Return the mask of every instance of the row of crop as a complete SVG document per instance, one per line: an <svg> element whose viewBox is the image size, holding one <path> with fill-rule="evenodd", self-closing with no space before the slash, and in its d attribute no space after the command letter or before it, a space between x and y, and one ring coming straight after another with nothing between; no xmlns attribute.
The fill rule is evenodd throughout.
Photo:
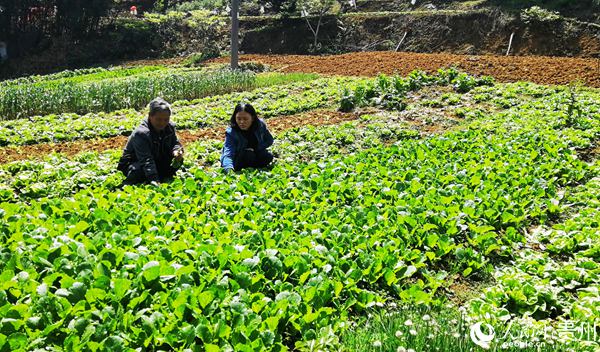
<svg viewBox="0 0 600 352"><path fill-rule="evenodd" d="M245 80L245 73L224 73L207 76L215 78L203 78L203 84L183 80L169 87L178 91L175 96L189 100L179 105L199 105L204 111L189 106L177 112L177 121L180 128L192 128L211 123L216 114L222 115L217 120L226 118L232 105L241 100L249 100L263 112L263 116L272 116L308 110L323 106L329 103L340 104L342 110L372 104L386 108L402 109L407 105L404 101L407 93L429 85L452 85L460 92L465 92L477 86L491 84L491 80L486 78L479 79L459 72L453 69L439 71L437 75L429 75L416 71L406 78L381 76L374 80L343 78L330 78L308 84L291 85L286 87L260 90L249 93L232 94L197 100L192 100L199 90L207 94L217 94L233 90L242 90L253 85L264 86L269 82L280 83L276 75L268 74L257 83L250 83L246 86L235 79ZM14 145L111 136L128 133L141 118L142 114L129 112L125 116L118 119L105 118L103 114L81 116L69 114L45 116L30 120L7 121L0 129L0 145ZM153 96L160 95L169 100L171 96L165 92L155 94L142 89L134 91L130 91L130 87L123 90L122 98L128 101L136 101L135 97L143 95ZM106 104L120 105L118 98L112 94L103 94L115 88L107 85L107 91L93 93L90 97L106 96ZM93 102L78 98L77 103L89 109ZM292 79L314 78L311 76L301 76L293 75ZM339 85L345 89L340 101ZM153 80L148 78L146 83L152 85ZM193 89L187 86L186 82L194 85ZM151 98L135 102L138 104ZM290 96L294 91L299 94ZM133 116L139 116L135 122Z"/></svg>
<svg viewBox="0 0 600 352"><path fill-rule="evenodd" d="M493 78L488 76L481 77L477 77L461 72L454 68L439 69L436 75L430 75L422 71L413 71L406 78L398 76L389 77L384 75L380 75L374 80L369 81L362 84L353 89L345 88L340 103L340 111L350 111L357 107L374 106L392 110L403 110L407 107L406 98L407 93L417 91L426 86L436 85L445 86L451 86L459 93L465 93L471 91L473 88L483 86L492 86L494 82Z"/></svg>
<svg viewBox="0 0 600 352"><path fill-rule="evenodd" d="M97 187L116 189L124 179L115 167L121 151L110 151L105 153L85 153L70 159L60 155L53 155L42 161L20 161L0 166L0 201L26 201L43 197L66 197L84 188ZM291 163L322 158L341 153L351 153L369 148L380 147L387 143L418 136L418 132L398 123L385 125L373 122L366 127L358 129L355 123L328 127L306 127L283 133L277 136L273 151L278 157L278 162ZM185 146L186 151L185 169L198 165L211 165L217 168L223 141L200 141Z"/></svg>
<svg viewBox="0 0 600 352"><path fill-rule="evenodd" d="M348 85L361 79L349 78L329 78L306 82L315 76L293 74L288 79L302 81L281 86L267 87L250 91L212 96L187 102L177 102L173 104L173 120L181 130L202 127L229 120L235 104L241 101L251 102L264 117L286 115L334 104L340 95L338 85ZM140 112L129 109L115 112L82 115L72 114L48 115L31 119L22 119L3 122L0 126L0 146L31 144L127 135L146 117L147 112ZM269 74L257 81L262 88L272 82L276 84L281 83L282 74ZM207 94L223 93L226 88L216 83L208 83L216 86L213 91L207 87ZM228 88L241 88L232 83Z"/></svg>
<svg viewBox="0 0 600 352"><path fill-rule="evenodd" d="M22 77L10 80L0 81L0 87L5 87L17 85L37 83L40 82L47 82L56 80L60 80L78 77L86 77L84 76L92 77L96 75L102 75L109 71L118 72L125 69L119 67L110 69L106 69L101 67L95 67L97 68L92 68L61 71L53 74L43 75L34 75Z"/></svg>
<svg viewBox="0 0 600 352"><path fill-rule="evenodd" d="M121 179L120 175L115 175L114 164L118 155L113 153L95 156L91 154L83 155L72 160L56 155L43 162L28 161L12 163L0 168L0 172L4 181L0 186L0 200L12 201L25 200L47 196L64 196L83 188L89 187L95 184L114 187L120 183ZM293 162L322 158L342 152L349 153L379 145L385 140L389 143L402 138L416 135L417 131L405 130L403 122L389 116L365 115L362 120L368 127L355 129L349 125L344 125L338 131L338 127L305 128L284 134L276 141L275 152L282 160ZM217 166L223 141L195 143L185 147L188 151L188 159L194 163ZM176 103L177 107L189 104L203 104L201 100ZM265 117L270 117L273 113L267 108ZM463 94L457 96L463 100L467 97ZM410 110L419 109L419 106L411 106ZM379 82L385 77L378 77ZM381 123L386 123L387 127L382 126ZM264 118L263 111L259 110Z"/></svg>
<svg viewBox="0 0 600 352"><path fill-rule="evenodd" d="M126 67L100 68L84 69L72 71L64 71L54 74L43 76L30 76L12 80L0 82L0 87L7 90L9 87L33 85L43 87L59 89L62 84L86 83L103 80L121 78L150 73L156 73L159 71L173 71L165 66L138 66L136 67Z"/></svg>
<svg viewBox="0 0 600 352"><path fill-rule="evenodd" d="M323 326L338 331L350 313L359 313L383 300L382 292L411 302L428 303L450 273L461 272L466 275L487 265L490 257L513 255L512 245L523 241L522 229L552 213L549 207L559 188L590 176L590 166L578 159L573 147L592 140L589 131L563 126L563 111L551 109L563 99L559 93L507 114L496 114L466 130L419 140L406 140L391 146L304 163L276 165L271 171L249 172L231 176L192 167L188 176L158 188L137 187L115 192L99 189L83 191L70 198L35 201L28 207L3 203L0 218L0 236L5 246L0 251L0 313L4 323L0 334L0 350L26 350L55 346L71 350L114 348L180 349L200 345L207 350L227 348L239 350L284 349L296 341L314 339ZM598 133L597 116L582 115L581 121Z"/></svg>
<svg viewBox="0 0 600 352"><path fill-rule="evenodd" d="M557 200L554 205L557 213L570 213L569 217L551 227L543 226L535 229L528 238L527 246L518 249L517 259L511 266L501 268L495 272L496 284L485 290L481 296L471 301L469 305L471 314L482 317L487 315L490 321L507 321L521 317L527 318L528 336L532 338L547 338L582 341L591 349L600 347L597 330L600 325L600 311L597 304L600 299L600 265L598 261L600 254L600 234L598 230L598 222L600 218L600 180L596 178L561 200L562 207Z"/></svg>
<svg viewBox="0 0 600 352"><path fill-rule="evenodd" d="M168 100L178 100L193 99L214 94L220 94L254 88L254 73L224 71L209 73L198 71L161 71L121 78L117 78L80 83L67 81L55 84L43 83L13 86L0 91L0 116L8 120L38 115L66 113L71 112L75 113L108 112L128 108L138 109L147 105L149 101L159 95Z"/></svg>

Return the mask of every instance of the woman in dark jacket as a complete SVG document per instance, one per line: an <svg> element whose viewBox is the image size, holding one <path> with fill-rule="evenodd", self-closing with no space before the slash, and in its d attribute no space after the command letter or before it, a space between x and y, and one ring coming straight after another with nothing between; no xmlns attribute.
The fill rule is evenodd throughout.
<svg viewBox="0 0 600 352"><path fill-rule="evenodd" d="M264 121L258 118L256 111L252 105L245 103L239 103L235 108L230 121L230 127L227 128L224 146L222 151L221 160L221 164L225 172L229 172L233 169L238 170L249 167L254 168L259 168L268 166L273 161L273 155L266 149L273 144L273 138Z"/></svg>

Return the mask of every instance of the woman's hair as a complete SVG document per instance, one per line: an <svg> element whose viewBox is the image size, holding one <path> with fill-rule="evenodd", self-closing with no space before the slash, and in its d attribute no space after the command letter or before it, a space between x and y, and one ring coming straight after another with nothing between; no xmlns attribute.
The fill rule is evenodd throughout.
<svg viewBox="0 0 600 352"><path fill-rule="evenodd" d="M231 117L230 122L231 127L236 129L240 129L236 121L236 117L237 113L241 112L245 112L249 113L252 117L253 120L250 129L253 130L258 127L258 117L256 111L252 105L248 103L238 103L235 107L234 111Z"/></svg>

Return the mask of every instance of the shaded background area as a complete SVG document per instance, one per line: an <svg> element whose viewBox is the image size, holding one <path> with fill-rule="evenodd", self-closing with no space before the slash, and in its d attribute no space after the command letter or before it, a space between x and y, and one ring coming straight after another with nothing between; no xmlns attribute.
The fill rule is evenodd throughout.
<svg viewBox="0 0 600 352"><path fill-rule="evenodd" d="M243 1L241 11L241 50L246 53L271 54L333 54L358 51L394 50L426 53L434 52L502 55L506 53L510 36L514 33L511 55L528 55L600 57L600 0L528 0L423 1L391 0L359 0L353 8L345 1L336 4L329 15L325 16L318 38L319 46L313 47L313 36L307 25L307 19L300 17L295 0ZM225 0L143 0L139 1L107 0L5 0L0 10L0 41L6 42L9 59L0 65L0 78L10 78L33 73L48 73L65 69L115 64L131 60L181 57L196 53L203 59L216 57L228 52L229 26ZM522 15L532 6L540 6L541 10L528 17ZM137 6L137 16L128 13L130 6Z"/></svg>

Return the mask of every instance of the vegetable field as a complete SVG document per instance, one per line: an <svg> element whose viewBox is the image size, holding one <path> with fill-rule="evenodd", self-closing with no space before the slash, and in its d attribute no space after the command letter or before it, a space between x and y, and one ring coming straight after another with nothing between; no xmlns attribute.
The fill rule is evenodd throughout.
<svg viewBox="0 0 600 352"><path fill-rule="evenodd" d="M184 165L173 182L158 186L120 186L124 177L115 170L120 151L113 149L69 155L56 153L0 164L0 351L287 351L368 351L593 350L600 349L600 277L599 184L600 90L583 85L540 85L527 82L501 83L489 76L474 76L449 67L429 74L417 70L405 76L364 77L209 72L197 77L184 69L154 66L120 74L102 69L1 83L0 109L9 109L3 98L33 87L52 92L69 80L82 91L76 102L99 100L98 86L117 91L140 75L152 83L177 77L185 83L164 83L172 87L199 87L194 96L173 94L173 119L181 133L225 127L236 102L250 101L269 126L277 126L273 151L277 159L271 169L222 174L218 164L223 139L201 138L187 143ZM126 135L148 114L142 107L147 87L135 104L98 110L93 104L22 113L17 107L0 122L0 146L15 149L43 143L69 143ZM468 333L477 322L496 331L494 339L482 342ZM345 122L327 123L325 118L337 110ZM298 123L309 116L322 116L310 124ZM586 335L565 327L586 327Z"/></svg>

